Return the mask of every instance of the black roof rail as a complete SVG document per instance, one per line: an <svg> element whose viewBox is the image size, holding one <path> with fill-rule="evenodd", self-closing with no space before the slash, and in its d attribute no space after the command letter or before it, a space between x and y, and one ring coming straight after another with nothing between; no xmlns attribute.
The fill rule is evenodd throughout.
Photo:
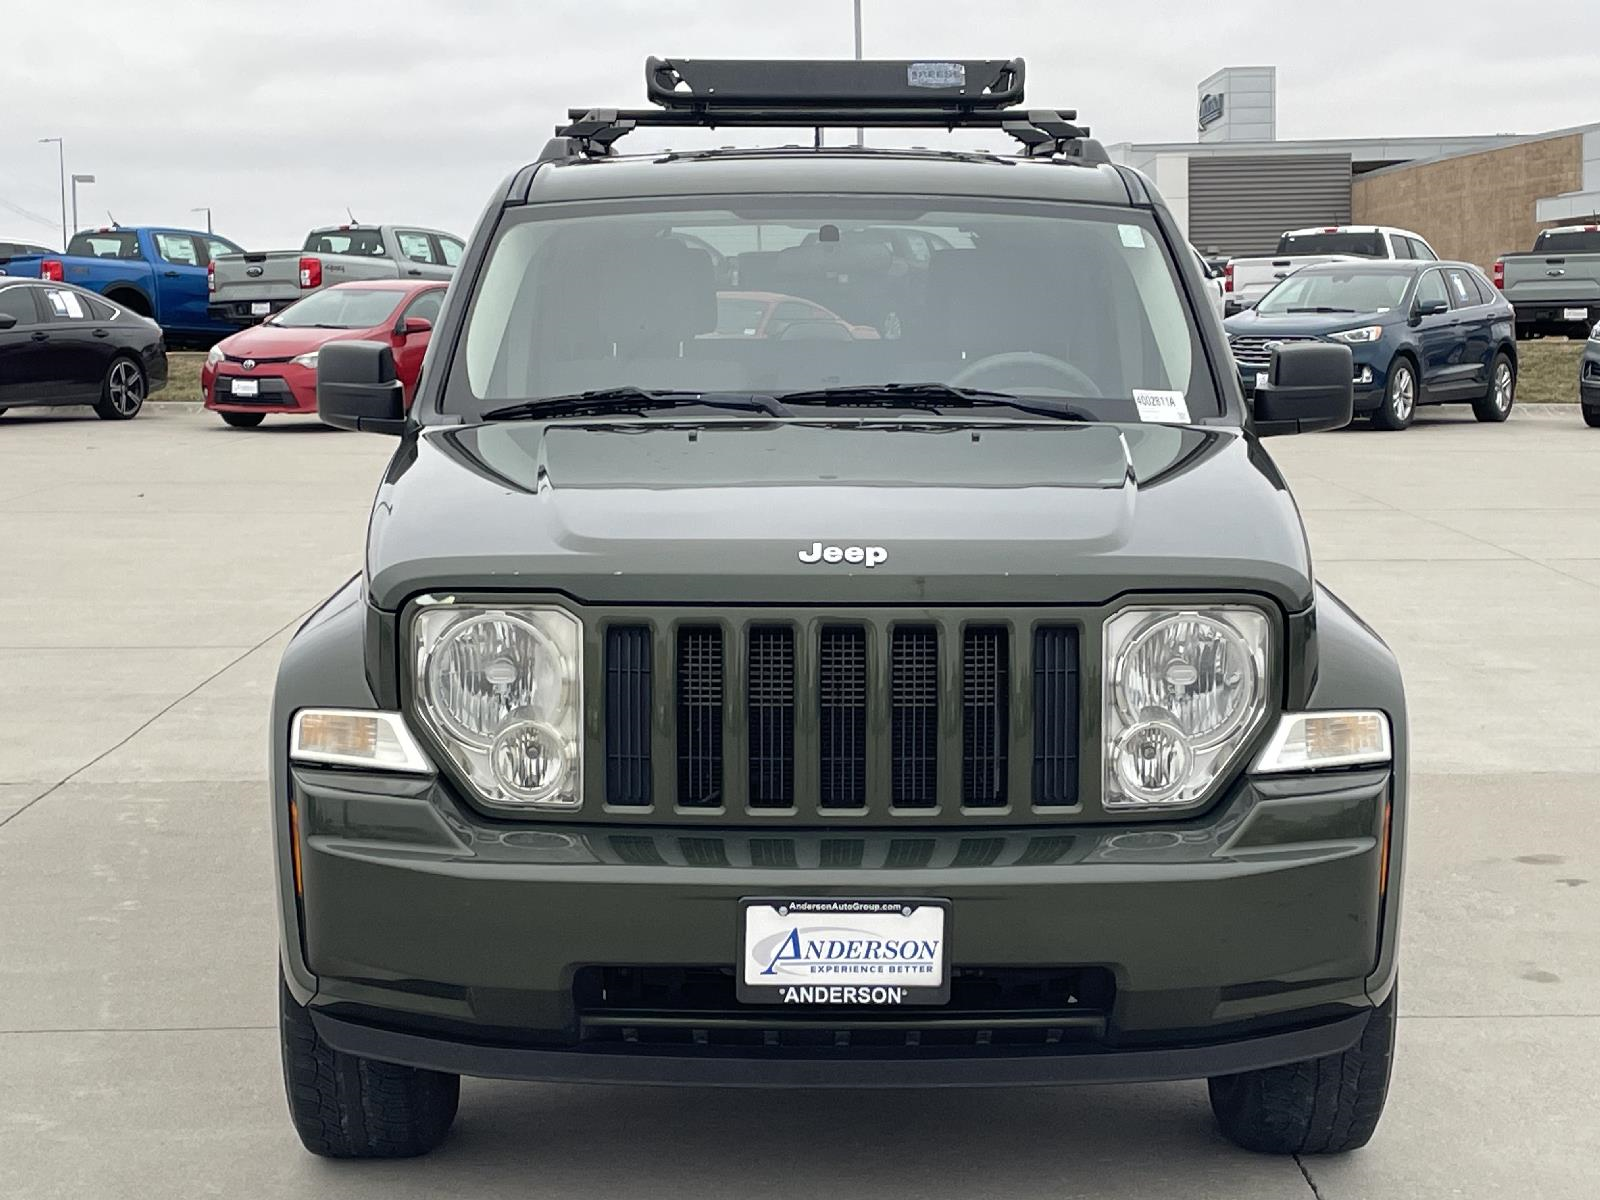
<svg viewBox="0 0 1600 1200"><path fill-rule="evenodd" d="M609 156L619 138L639 127L711 128L724 127L814 128L819 142L823 128L940 128L948 130L996 129L1018 140L1028 157L1061 156L1093 162L1109 162L1104 150L1076 120L1075 110L1021 109L1025 74L1024 60L787 60L663 59L652 57L646 61L647 95L659 107L648 109L573 108L540 157L540 162Z"/></svg>

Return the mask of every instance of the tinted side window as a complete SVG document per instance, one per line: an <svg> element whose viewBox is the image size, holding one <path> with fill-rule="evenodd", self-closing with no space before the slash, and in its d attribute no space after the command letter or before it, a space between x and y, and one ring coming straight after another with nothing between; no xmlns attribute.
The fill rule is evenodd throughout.
<svg viewBox="0 0 1600 1200"><path fill-rule="evenodd" d="M1437 261L1437 256L1425 243L1418 239L1412 239L1413 255L1416 259L1428 261Z"/></svg>
<svg viewBox="0 0 1600 1200"><path fill-rule="evenodd" d="M1418 285L1416 300L1419 305L1442 301L1448 305L1449 299L1441 272L1435 270L1424 273Z"/></svg>
<svg viewBox="0 0 1600 1200"><path fill-rule="evenodd" d="M1416 257L1414 245L1409 238L1397 234L1390 235L1395 259L1408 260Z"/></svg>
<svg viewBox="0 0 1600 1200"><path fill-rule="evenodd" d="M1468 271L1466 273L1470 281L1474 284L1479 296L1480 303L1489 304L1494 301L1496 293L1489 281L1476 271Z"/></svg>
<svg viewBox="0 0 1600 1200"><path fill-rule="evenodd" d="M165 261L176 265L195 266L203 265L200 248L193 237L186 235L166 233L154 233L154 239L158 255Z"/></svg>
<svg viewBox="0 0 1600 1200"><path fill-rule="evenodd" d="M1453 307L1459 308L1475 306L1482 302L1478 295L1477 289L1467 272L1461 269L1449 269L1445 273Z"/></svg>
<svg viewBox="0 0 1600 1200"><path fill-rule="evenodd" d="M225 241L208 237L205 241L205 248L207 255L207 261L213 260L221 255L239 252L238 248Z"/></svg>
<svg viewBox="0 0 1600 1200"><path fill-rule="evenodd" d="M400 256L410 261L427 264L436 264L431 241L427 235L418 231L396 230Z"/></svg>
<svg viewBox="0 0 1600 1200"><path fill-rule="evenodd" d="M15 318L18 326L36 325L39 319L33 296L33 288L21 286L0 289L0 313Z"/></svg>
<svg viewBox="0 0 1600 1200"><path fill-rule="evenodd" d="M438 242L444 265L454 267L458 265L463 253L463 243L456 239L445 236L439 236Z"/></svg>
<svg viewBox="0 0 1600 1200"><path fill-rule="evenodd" d="M44 290L45 309L49 323L88 321L95 319L85 298L75 291L54 288Z"/></svg>
<svg viewBox="0 0 1600 1200"><path fill-rule="evenodd" d="M424 293L414 299L404 312L404 318L419 317L433 322L437 322L444 294L444 289L436 289Z"/></svg>
<svg viewBox="0 0 1600 1200"><path fill-rule="evenodd" d="M78 297L88 308L93 319L97 321L106 321L116 319L119 315L119 310L109 303L97 297L87 295Z"/></svg>

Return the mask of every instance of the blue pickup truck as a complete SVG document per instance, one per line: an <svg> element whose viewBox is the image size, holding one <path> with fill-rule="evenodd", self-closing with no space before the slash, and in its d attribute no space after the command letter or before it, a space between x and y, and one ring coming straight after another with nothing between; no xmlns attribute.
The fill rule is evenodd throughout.
<svg viewBox="0 0 1600 1200"><path fill-rule="evenodd" d="M114 227L80 232L72 236L64 254L31 254L0 257L0 275L40 278L71 283L99 293L137 313L153 318L162 328L170 344L209 344L237 329L237 325L215 320L209 312L208 266L215 255L241 252L241 248L227 239L203 232L157 227Z"/></svg>

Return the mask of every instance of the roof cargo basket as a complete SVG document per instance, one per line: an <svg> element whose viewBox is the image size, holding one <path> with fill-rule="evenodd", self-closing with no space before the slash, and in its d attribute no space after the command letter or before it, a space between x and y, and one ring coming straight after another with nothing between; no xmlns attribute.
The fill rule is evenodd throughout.
<svg viewBox="0 0 1600 1200"><path fill-rule="evenodd" d="M815 128L819 148L824 128L938 128L948 130L996 129L1014 137L1028 157L1062 156L1088 162L1109 162L1104 150L1076 120L1075 110L1023 109L1025 67L1024 60L771 60L663 59L652 57L646 61L647 95L657 108L627 110L574 108L541 157L541 161L611 155L615 141L638 127L718 128L723 127Z"/></svg>

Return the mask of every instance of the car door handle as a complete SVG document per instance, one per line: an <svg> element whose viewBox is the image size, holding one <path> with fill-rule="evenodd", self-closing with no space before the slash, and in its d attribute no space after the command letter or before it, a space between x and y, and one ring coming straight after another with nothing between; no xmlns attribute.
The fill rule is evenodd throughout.
<svg viewBox="0 0 1600 1200"><path fill-rule="evenodd" d="M179 278L181 273L176 270L168 270L163 273L164 277L169 278Z"/></svg>
<svg viewBox="0 0 1600 1200"><path fill-rule="evenodd" d="M47 332L41 331L37 331L32 334L31 340L38 342L48 341L50 336Z"/></svg>
<svg viewBox="0 0 1600 1200"><path fill-rule="evenodd" d="M422 275L420 270L416 268L408 269L407 274L411 276L418 276Z"/></svg>
<svg viewBox="0 0 1600 1200"><path fill-rule="evenodd" d="M93 336L104 339L109 336L108 330L101 328L97 328L93 330Z"/></svg>

